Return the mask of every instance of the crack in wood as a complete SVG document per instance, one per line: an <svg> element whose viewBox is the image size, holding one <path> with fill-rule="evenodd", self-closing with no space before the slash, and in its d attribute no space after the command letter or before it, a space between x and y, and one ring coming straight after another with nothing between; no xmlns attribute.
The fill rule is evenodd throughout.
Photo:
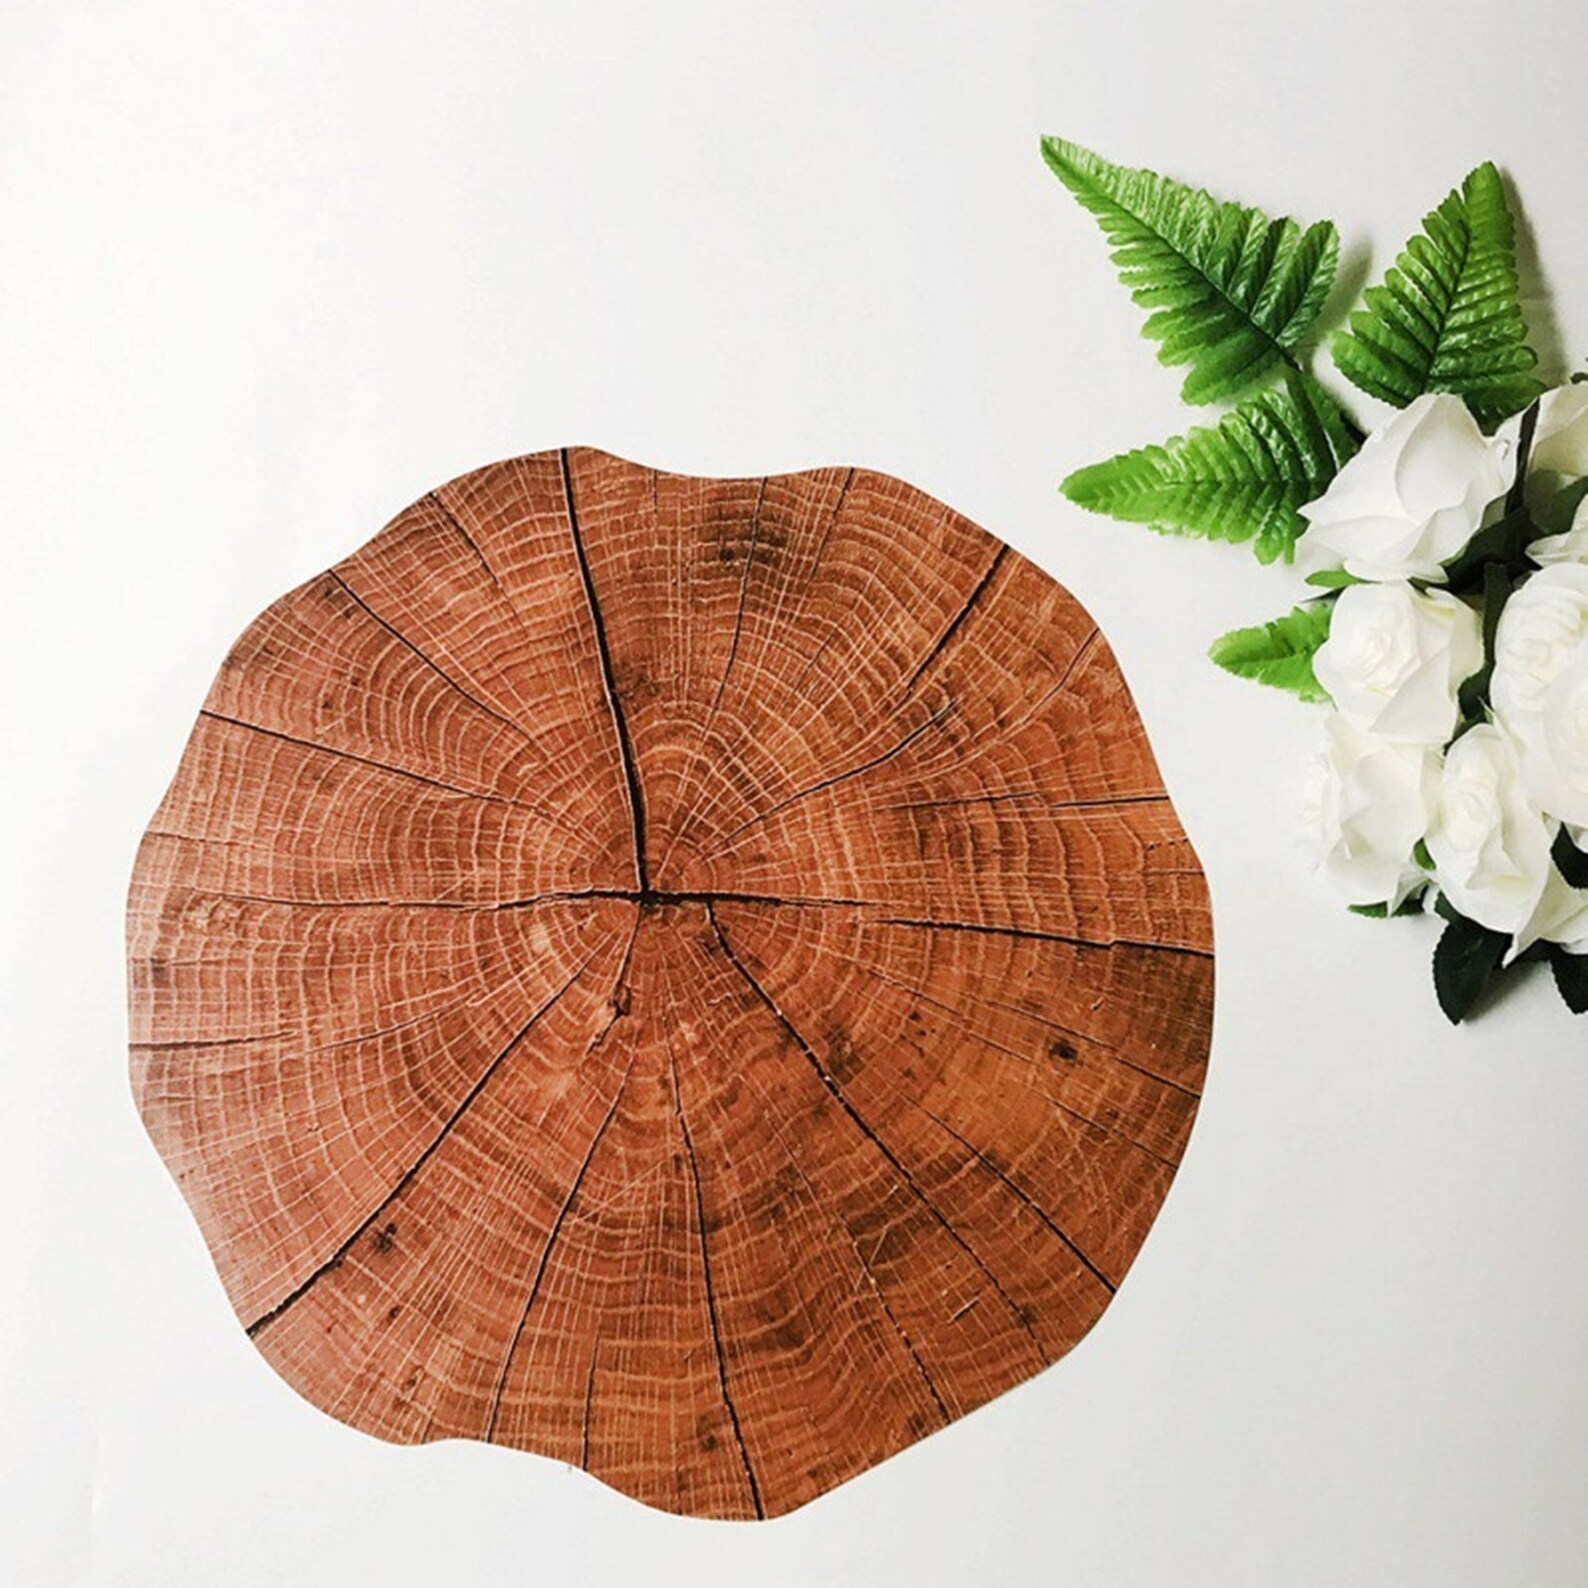
<svg viewBox="0 0 1588 1588"><path fill-rule="evenodd" d="M675 1115L685 1152L685 1158L691 1178L703 1282L710 1332L714 1349L719 1389L737 1444L756 1517L764 1519L765 1509L754 1465L751 1460L738 1413L729 1385L726 1355L717 1307L710 1260L704 1201L698 1161L684 1113L671 1041L664 1029L664 1041L668 1055Z"/></svg>
<svg viewBox="0 0 1588 1588"><path fill-rule="evenodd" d="M1110 1060L1195 1102L1201 1100L1199 1091L1149 1068L1124 1054L1116 1044L1020 1005L989 998L980 1000L987 1007L1005 1011L1106 1053Z"/></svg>
<svg viewBox="0 0 1588 1588"><path fill-rule="evenodd" d="M812 579L820 567L832 534L836 528L857 471L852 466L848 471L833 510L824 529L811 562ZM831 642L842 630L841 625L834 622L793 682L791 692L801 696L806 679Z"/></svg>
<svg viewBox="0 0 1588 1588"><path fill-rule="evenodd" d="M823 1061L730 946L712 907L707 905L708 920L724 954L760 1001L765 1005L815 1071L827 1090L859 1131L886 1160L925 1209L986 1278L1022 1331L1026 1334L1040 1361L1045 1364L1047 1355L1024 1310L1014 1302L988 1266L922 1189L909 1170L859 1113Z"/></svg>
<svg viewBox="0 0 1588 1588"><path fill-rule="evenodd" d="M399 630L352 587L341 573L332 568L328 575L368 616L460 696L483 713L509 729L538 751L542 748L525 727L476 696L443 668L416 644Z"/></svg>
<svg viewBox="0 0 1588 1588"><path fill-rule="evenodd" d="M285 1029L270 1033L217 1039L202 1039L171 1041L130 1041L128 1045L130 1051L156 1053L236 1047L277 1040L293 1034Z"/></svg>
<svg viewBox="0 0 1588 1588"><path fill-rule="evenodd" d="M931 1110L916 1101L915 1107L967 1151L1038 1218L1047 1229L1065 1246L1088 1273L1102 1285L1110 1296L1115 1293L1117 1286L1088 1255L1074 1238L1067 1232L1021 1187L979 1148Z"/></svg>
<svg viewBox="0 0 1588 1588"><path fill-rule="evenodd" d="M498 1374L483 1438L489 1442L494 1442L506 1390L514 1362L558 1238L578 1196L583 1180L620 1105L638 1055L631 1055L615 1095L575 1174L567 1194L554 1219L536 1266L525 1303ZM611 1027L611 1021L592 1043L587 1055L599 1046Z"/></svg>
<svg viewBox="0 0 1588 1588"><path fill-rule="evenodd" d="M988 795L951 797L905 801L875 805L874 810L885 811L931 809L1036 801L1041 809L1049 812L1071 810L1112 809L1143 805L1168 804L1168 796L1162 793L1139 795L1113 796L1056 801L1045 800L1038 790L1022 790Z"/></svg>
<svg viewBox="0 0 1588 1588"><path fill-rule="evenodd" d="M831 1227L842 1232L854 1253L860 1268L879 1305L907 1352L945 1427L953 1420L935 1381L917 1347L895 1313L869 1259L864 1254L841 1210L829 1209L768 1110L765 1116L768 1127L781 1148L785 1159L794 1169L809 1193L812 1207L825 1213Z"/></svg>
<svg viewBox="0 0 1588 1588"><path fill-rule="evenodd" d="M970 616L1003 565L1010 550L1007 545L999 544L987 567L957 612L902 684L902 695L906 700L911 695L920 679L939 658Z"/></svg>
<svg viewBox="0 0 1588 1588"><path fill-rule="evenodd" d="M273 607L236 642L136 862L128 922L134 1095L264 1356L315 1405L380 1438L483 1438L572 1460L644 1502L697 1515L779 1516L1030 1376L1090 1328L1142 1244L1194 1119L1211 1015L1211 912L1121 673L1085 611L1012 550L902 482L849 468L710 485L571 448L495 465L431 493L333 570Z"/></svg>
<svg viewBox="0 0 1588 1588"><path fill-rule="evenodd" d="M621 699L617 689L608 637L597 596L575 505L567 448L563 448L559 454L568 523L596 641L606 698L616 739L632 825L637 885L641 895L648 891L645 814L641 785Z"/></svg>
<svg viewBox="0 0 1588 1588"><path fill-rule="evenodd" d="M1122 946L1205 959L1213 958L1213 950L1117 935L1105 938L1089 938L1076 935L992 924L952 921L935 918L875 916L877 924L1000 936L1021 939L1061 943L1084 948L1108 949Z"/></svg>
<svg viewBox="0 0 1588 1588"><path fill-rule="evenodd" d="M737 658L741 637L748 588L761 533L761 520L768 480L762 478L751 522L750 539L740 580L728 657L700 737L704 740L719 709Z"/></svg>
<svg viewBox="0 0 1588 1588"><path fill-rule="evenodd" d="M481 996L493 997L504 988L495 986L483 994L471 994L391 1025L302 1049L291 1049L291 1056L299 1059L376 1040L439 1018L477 1001ZM304 1033L285 1028L271 1033L208 1041L166 1042L131 1042L128 1047L133 1051L160 1052L194 1049L223 1048L286 1040Z"/></svg>
<svg viewBox="0 0 1588 1588"><path fill-rule="evenodd" d="M578 966L570 977L532 1013L529 1019L488 1064L432 1140L399 1179L394 1187L334 1252L277 1303L246 1326L247 1335L254 1338L285 1314L326 1274L339 1268L360 1238L370 1230L383 1213L399 1199L456 1128L493 1077L544 1016L574 984L597 956L594 952Z"/></svg>
<svg viewBox="0 0 1588 1588"><path fill-rule="evenodd" d="M495 803L528 810L572 835L579 836L578 831L562 817L535 803L454 784L349 751L297 736L225 714L206 707L199 712L200 717L253 733L289 743L312 752L360 764L455 795L487 803Z"/></svg>
<svg viewBox="0 0 1588 1588"><path fill-rule="evenodd" d="M536 1300L557 1239L576 1200L586 1174L621 1103L639 1054L632 1052L604 1118L594 1134L543 1245L521 1313L497 1377L484 1438L493 1443L512 1366ZM613 980L607 1019L585 1048L584 1062L597 1052L626 1010L626 999L623 995L641 920L637 915Z"/></svg>
<svg viewBox="0 0 1588 1588"><path fill-rule="evenodd" d="M700 856L702 863L715 857L731 846L740 835L799 802L859 776L893 760L924 734L935 727L951 713L953 705L949 702L935 710L926 720L915 727L892 747L845 771L826 778L776 803L768 809L734 828Z"/></svg>
<svg viewBox="0 0 1588 1588"><path fill-rule="evenodd" d="M484 552L458 516L444 500L437 491L433 490L422 500L431 505L434 509L459 536L473 555L492 586L518 619L521 631L528 638L529 632L520 612L499 579Z"/></svg>
<svg viewBox="0 0 1588 1588"><path fill-rule="evenodd" d="M1028 1067L1037 1068L1031 1057L978 1031L959 1009L911 985L851 956L851 962L860 970L951 1017L955 1028L994 1051ZM1123 1142L1172 1172L1178 1165L1125 1133L1060 1100L1043 1090L1039 1095L1056 1110L1080 1124Z"/></svg>

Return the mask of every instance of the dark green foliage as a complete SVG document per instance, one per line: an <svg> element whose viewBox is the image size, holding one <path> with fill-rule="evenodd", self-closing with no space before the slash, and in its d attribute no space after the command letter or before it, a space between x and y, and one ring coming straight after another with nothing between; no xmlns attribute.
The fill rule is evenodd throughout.
<svg viewBox="0 0 1588 1588"><path fill-rule="evenodd" d="M1572 1012L1578 1014L1588 1012L1588 956L1569 953L1556 945L1551 951L1551 966L1557 987L1564 1001Z"/></svg>
<svg viewBox="0 0 1588 1588"><path fill-rule="evenodd" d="M1462 916L1451 914L1434 952L1433 971L1436 995L1441 1009L1453 1024L1460 1023L1476 1004L1499 966L1509 940L1506 934L1494 932Z"/></svg>

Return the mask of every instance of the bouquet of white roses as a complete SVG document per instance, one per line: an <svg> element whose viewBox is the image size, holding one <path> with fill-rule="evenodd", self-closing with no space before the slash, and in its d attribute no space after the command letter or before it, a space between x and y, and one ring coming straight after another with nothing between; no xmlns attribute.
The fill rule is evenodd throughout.
<svg viewBox="0 0 1588 1588"><path fill-rule="evenodd" d="M1144 171L1123 169L1060 139L1043 140L1047 163L1102 225L1164 362L1190 365L1182 393L1192 403L1237 400L1217 423L1075 472L1062 487L1081 506L1168 532L1250 543L1260 560L1292 562L1317 594L1277 620L1221 637L1209 653L1222 667L1327 706L1306 802L1304 833L1317 864L1346 905L1366 915L1437 912L1446 922L1434 953L1435 992L1448 1018L1459 1022L1504 969L1523 960L1548 957L1561 995L1575 1012L1588 1011L1588 383L1542 390L1521 309L1510 208L1496 168L1482 165L1436 209L1329 346L1338 373L1397 413L1367 434L1309 368L1306 352L1333 284L1339 239L1328 221L1303 229Z"/></svg>

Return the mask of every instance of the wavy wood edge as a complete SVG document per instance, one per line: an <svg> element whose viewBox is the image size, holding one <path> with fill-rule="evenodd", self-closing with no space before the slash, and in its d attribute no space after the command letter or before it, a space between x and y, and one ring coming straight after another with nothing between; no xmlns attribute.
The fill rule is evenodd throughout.
<svg viewBox="0 0 1588 1588"><path fill-rule="evenodd" d="M692 1515L781 1515L1017 1384L1071 1349L1106 1308L1147 1233L1185 1148L1205 1073L1212 1017L1212 930L1206 888L1107 642L1077 602L1021 555L909 485L857 468L722 481L666 474L586 448L492 464L430 492L352 556L267 609L228 654L136 862L128 913L133 1085L146 1126L197 1216L240 1320L284 1379L334 1417L391 1441L481 1438L568 1460L645 1503Z"/></svg>

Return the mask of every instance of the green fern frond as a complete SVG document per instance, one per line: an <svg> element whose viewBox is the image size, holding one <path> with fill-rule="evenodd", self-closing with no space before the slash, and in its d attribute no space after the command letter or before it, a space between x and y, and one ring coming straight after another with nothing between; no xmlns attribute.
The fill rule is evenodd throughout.
<svg viewBox="0 0 1588 1588"><path fill-rule="evenodd" d="M1501 177L1491 162L1477 167L1423 222L1423 232L1411 239L1382 283L1364 293L1364 305L1333 340L1330 350L1339 369L1364 392L1401 407L1427 391L1450 392L1461 397L1483 423L1498 421L1526 407L1544 389L1532 372L1537 362L1520 308L1513 223Z"/></svg>
<svg viewBox="0 0 1588 1588"><path fill-rule="evenodd" d="M1216 424L1075 471L1060 488L1076 505L1125 521L1145 524L1161 532L1235 542L1252 541L1255 555L1264 563L1291 558L1295 541L1306 526L1297 509L1318 497L1355 447L1334 400L1311 378L1291 374L1284 389L1266 390L1243 401Z"/></svg>
<svg viewBox="0 0 1588 1588"><path fill-rule="evenodd" d="M1328 703L1330 698L1313 672L1313 656L1328 637L1333 608L1332 599L1295 607L1290 613L1268 623L1227 633L1210 646L1209 656L1218 666L1236 675L1288 691L1309 702Z"/></svg>
<svg viewBox="0 0 1588 1588"><path fill-rule="evenodd" d="M1203 404L1226 399L1265 375L1279 359L1289 359L1313 325L1333 282L1338 251L1334 224L1320 221L1303 231L1292 219L1271 220L1257 210L1217 201L1207 194L1148 171L1120 167L1067 140L1047 136L1042 142L1043 158L1080 203L1095 216L1113 248L1112 257L1136 304L1149 311L1144 334L1161 344L1158 357L1165 364L1191 366L1181 393L1188 403Z"/></svg>

